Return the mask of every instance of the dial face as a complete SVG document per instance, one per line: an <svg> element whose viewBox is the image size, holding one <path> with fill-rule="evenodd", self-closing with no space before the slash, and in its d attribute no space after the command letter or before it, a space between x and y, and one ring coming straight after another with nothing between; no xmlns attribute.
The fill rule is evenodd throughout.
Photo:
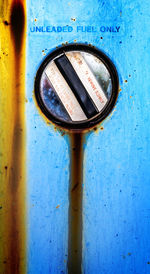
<svg viewBox="0 0 150 274"><path fill-rule="evenodd" d="M53 122L67 128L76 129L80 129L93 126L105 118L109 113L113 107L116 100L118 88L118 79L116 71L111 61L102 53L94 48L88 46L78 45L70 45L58 49L51 53L42 64L37 74L35 84L35 92L38 103L45 115Z"/></svg>

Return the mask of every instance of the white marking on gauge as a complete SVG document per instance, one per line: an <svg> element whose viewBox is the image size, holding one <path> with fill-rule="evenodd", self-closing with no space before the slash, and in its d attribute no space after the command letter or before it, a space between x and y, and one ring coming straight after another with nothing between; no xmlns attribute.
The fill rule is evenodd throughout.
<svg viewBox="0 0 150 274"><path fill-rule="evenodd" d="M96 78L84 59L84 58L81 53L77 52L67 52L66 55L74 68L78 76L82 82L87 91L95 104L99 111L101 111L106 104L108 100L102 88L98 82Z"/></svg>
<svg viewBox="0 0 150 274"><path fill-rule="evenodd" d="M55 90L57 94L68 113L72 121L82 121L87 119L87 118L81 107L72 91L62 75L54 62L54 60L47 65L45 72L48 78Z"/></svg>

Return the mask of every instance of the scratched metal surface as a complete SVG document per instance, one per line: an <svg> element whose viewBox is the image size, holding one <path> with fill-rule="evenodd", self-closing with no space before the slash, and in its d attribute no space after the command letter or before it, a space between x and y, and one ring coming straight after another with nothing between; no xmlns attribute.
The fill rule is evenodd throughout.
<svg viewBox="0 0 150 274"><path fill-rule="evenodd" d="M118 71L121 89L115 110L102 124L100 129L87 135L84 156L84 173L83 256L83 272L92 274L101 273L114 273L123 274L130 273L143 274L150 273L150 242L149 238L150 224L150 212L149 139L149 82L150 60L149 50L150 32L149 20L150 12L149 1L130 0L126 1L103 1L91 0L49 1L29 0L27 4L27 57L26 89L27 95L26 112L27 134L27 201L28 205L27 218L27 261L28 273L67 273L68 201L69 167L69 144L67 136L63 136L51 125L44 119L36 105L33 94L36 71L46 55L57 46L67 42L87 42L97 47L103 51L112 59ZM31 32L29 27L40 26L72 26L75 30L76 26L109 26L120 27L119 32L75 32Z"/></svg>

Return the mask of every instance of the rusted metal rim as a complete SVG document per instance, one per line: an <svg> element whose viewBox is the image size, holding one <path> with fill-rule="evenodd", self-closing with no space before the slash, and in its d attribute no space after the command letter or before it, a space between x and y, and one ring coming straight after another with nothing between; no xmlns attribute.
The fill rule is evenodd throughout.
<svg viewBox="0 0 150 274"><path fill-rule="evenodd" d="M113 108L117 100L119 83L117 71L114 65L110 59L103 52L96 48L95 47L84 44L68 44L70 45L65 45L58 48L54 50L48 55L40 66L37 72L35 80L35 93L36 99L40 108L47 118L51 121L57 125L67 129L80 130L93 127L97 124L101 122L103 120L109 115ZM89 120L81 122L75 122L73 123L68 121L66 122L52 115L45 106L41 97L40 88L40 83L42 75L44 70L48 64L50 62L58 56L63 53L70 51L81 51L89 53L101 60L108 70L109 71L112 83L112 92L111 96L106 105L100 113L95 117Z"/></svg>

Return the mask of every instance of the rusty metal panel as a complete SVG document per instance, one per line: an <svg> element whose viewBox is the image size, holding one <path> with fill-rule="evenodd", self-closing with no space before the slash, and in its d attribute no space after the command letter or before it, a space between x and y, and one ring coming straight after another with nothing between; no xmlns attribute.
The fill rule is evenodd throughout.
<svg viewBox="0 0 150 274"><path fill-rule="evenodd" d="M0 151L1 162L0 181L0 214L1 218L0 235L0 273L83 273L145 274L150 273L150 243L149 239L150 221L150 201L149 197L150 187L149 164L149 72L150 68L149 41L149 18L150 10L148 0L141 3L139 0L90 1L58 1L44 1L0 0L0 102L1 106L0 121L1 126ZM38 69L49 53L61 46L80 43L96 47L109 57L115 66L119 77L119 93L116 105L106 119L89 130L80 130L77 135L72 131L61 129L50 121L41 111L35 97L35 79ZM72 213L71 208L74 204L78 212L74 217L74 221L69 217ZM72 249L77 245L78 255L72 256ZM70 261L73 265L74 271L70 265Z"/></svg>

